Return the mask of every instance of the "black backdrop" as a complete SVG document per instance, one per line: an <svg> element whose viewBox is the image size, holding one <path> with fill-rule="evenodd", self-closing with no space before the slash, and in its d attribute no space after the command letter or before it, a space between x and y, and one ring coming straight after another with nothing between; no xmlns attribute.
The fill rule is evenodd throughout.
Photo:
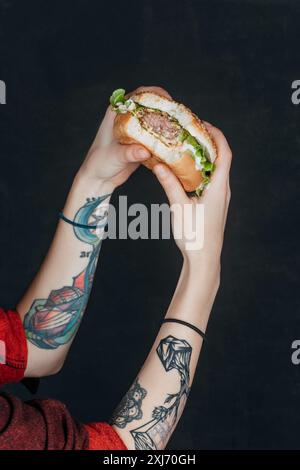
<svg viewBox="0 0 300 470"><path fill-rule="evenodd" d="M219 126L228 138L234 153L231 181L232 197L223 253L222 281L208 329L209 343L204 347L188 406L169 447L176 449L299 448L299 406L300 368L291 363L291 342L300 337L297 291L298 202L296 190L299 184L299 126L300 108L291 103L291 82L299 78L299 1L157 1L150 0L122 2L80 1L19 1L1 0L0 39L0 78L7 84L7 104L1 107L1 165L0 188L1 216L1 255L0 290L2 306L14 306L34 275L50 243L61 207L73 177L95 133L112 90L120 86L130 90L140 85L160 85L189 106L201 117ZM59 375L42 380L38 396L48 396L64 400L77 418L84 421L106 419L133 379L151 345L174 289L180 269L181 259L173 241L127 240L108 240L103 246L95 284L86 315L63 370ZM114 195L126 194L129 202L166 202L164 193L150 172L142 168ZM16 393L29 397L19 386Z"/></svg>

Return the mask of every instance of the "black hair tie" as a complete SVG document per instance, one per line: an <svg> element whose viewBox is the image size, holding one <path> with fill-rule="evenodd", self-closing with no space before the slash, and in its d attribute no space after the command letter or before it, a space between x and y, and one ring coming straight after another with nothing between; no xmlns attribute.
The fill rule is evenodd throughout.
<svg viewBox="0 0 300 470"><path fill-rule="evenodd" d="M184 325L190 328L196 332L202 337L204 341L207 341L207 338L204 332L195 326L183 320L172 318L165 318L161 323L172 322Z"/></svg>

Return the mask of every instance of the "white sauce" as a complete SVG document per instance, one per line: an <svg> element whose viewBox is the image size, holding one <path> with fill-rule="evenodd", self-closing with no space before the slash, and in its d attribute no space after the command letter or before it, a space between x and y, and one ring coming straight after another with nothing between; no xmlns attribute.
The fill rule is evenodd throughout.
<svg viewBox="0 0 300 470"><path fill-rule="evenodd" d="M188 150L191 151L194 156L195 162L195 166L196 170L202 171L201 170L203 169L203 165L201 163L201 158L195 155L195 151L196 151L194 147L190 144L186 142L183 142L182 146L182 150L184 151Z"/></svg>

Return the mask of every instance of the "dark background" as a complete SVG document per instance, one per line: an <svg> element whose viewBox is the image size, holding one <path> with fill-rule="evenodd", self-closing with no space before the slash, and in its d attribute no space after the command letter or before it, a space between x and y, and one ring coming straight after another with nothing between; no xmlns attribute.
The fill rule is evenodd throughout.
<svg viewBox="0 0 300 470"><path fill-rule="evenodd" d="M0 179L1 226L0 237L1 249L0 296L3 307L13 307L35 274L54 233L58 211L62 206L72 180L94 136L112 90L122 86L128 91L140 85L159 85L165 87L174 98L187 104L200 116L221 128L232 146L234 158L231 176L232 196L223 253L222 281L208 329L209 342L203 349L188 406L169 447L176 449L250 449L299 448L299 416L300 368L291 364L291 342L300 337L299 325L297 252L299 235L299 129L300 107L291 103L291 82L300 78L299 53L299 31L300 9L298 1L157 1L150 0L122 2L80 1L18 1L0 0L0 78L7 84L7 104L0 107L1 170ZM63 370L59 375L42 380L38 395L57 398L65 402L76 417L84 422L106 419L130 384L150 347L171 297L180 271L181 259L173 241L127 240L108 240L103 245L96 280L87 313ZM126 193L129 202L158 203L167 201L152 173L141 167L113 197ZM18 394L28 396L20 386Z"/></svg>

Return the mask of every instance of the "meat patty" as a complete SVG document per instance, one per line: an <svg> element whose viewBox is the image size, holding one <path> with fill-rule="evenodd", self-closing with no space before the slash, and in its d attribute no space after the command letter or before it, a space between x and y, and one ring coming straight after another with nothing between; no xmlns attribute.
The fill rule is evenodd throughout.
<svg viewBox="0 0 300 470"><path fill-rule="evenodd" d="M164 112L153 111L148 109L144 109L142 114L140 118L141 124L147 129L158 135L163 137L167 141L171 143L175 143L178 139L179 135L181 131L181 126L174 120L172 120L168 114Z"/></svg>

